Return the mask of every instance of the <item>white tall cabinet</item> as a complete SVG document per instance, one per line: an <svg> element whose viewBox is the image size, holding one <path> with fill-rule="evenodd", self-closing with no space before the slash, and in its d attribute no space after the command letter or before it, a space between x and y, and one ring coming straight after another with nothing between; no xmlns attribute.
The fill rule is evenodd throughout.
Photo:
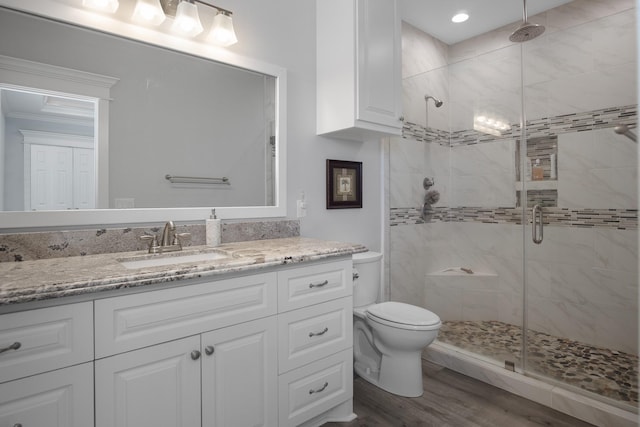
<svg viewBox="0 0 640 427"><path fill-rule="evenodd" d="M317 134L352 140L365 140L387 135L400 135L402 128L401 49L401 25L396 0L317 0Z"/></svg>

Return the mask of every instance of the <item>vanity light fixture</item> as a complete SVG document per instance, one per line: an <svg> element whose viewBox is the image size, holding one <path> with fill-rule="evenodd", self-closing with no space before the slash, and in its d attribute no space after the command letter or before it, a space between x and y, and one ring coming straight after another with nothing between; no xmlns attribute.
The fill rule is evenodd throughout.
<svg viewBox="0 0 640 427"><path fill-rule="evenodd" d="M133 20L144 24L158 26L165 20L166 17L159 0L137 0L132 18Z"/></svg>
<svg viewBox="0 0 640 427"><path fill-rule="evenodd" d="M451 18L451 21L455 23L461 23L466 21L469 19L469 15L465 12L459 12Z"/></svg>
<svg viewBox="0 0 640 427"><path fill-rule="evenodd" d="M200 20L197 6L193 0L183 0L178 4L174 22L171 29L186 36L192 37L198 35L204 30Z"/></svg>
<svg viewBox="0 0 640 427"><path fill-rule="evenodd" d="M231 16L232 12L222 9L218 9L218 12L214 18L212 28L208 38L211 42L224 47L232 45L238 41L234 30Z"/></svg>
<svg viewBox="0 0 640 427"><path fill-rule="evenodd" d="M82 3L85 7L96 10L102 12L115 13L119 6L119 0L83 0Z"/></svg>

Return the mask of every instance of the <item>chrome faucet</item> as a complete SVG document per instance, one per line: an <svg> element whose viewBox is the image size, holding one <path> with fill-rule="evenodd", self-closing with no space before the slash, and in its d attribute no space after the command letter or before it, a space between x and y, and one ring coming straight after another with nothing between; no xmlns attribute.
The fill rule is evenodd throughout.
<svg viewBox="0 0 640 427"><path fill-rule="evenodd" d="M160 247L165 247L170 246L174 244L174 239L179 240L175 236L175 225L173 221L168 221L165 225L161 238L160 243ZM173 238L171 237L173 233Z"/></svg>
<svg viewBox="0 0 640 427"><path fill-rule="evenodd" d="M166 252L178 251L182 250L182 239L190 237L190 233L176 233L176 228L173 221L168 221L165 225L159 241L158 240L158 236L154 235L144 235L139 238L145 241L149 241L148 253L156 254Z"/></svg>

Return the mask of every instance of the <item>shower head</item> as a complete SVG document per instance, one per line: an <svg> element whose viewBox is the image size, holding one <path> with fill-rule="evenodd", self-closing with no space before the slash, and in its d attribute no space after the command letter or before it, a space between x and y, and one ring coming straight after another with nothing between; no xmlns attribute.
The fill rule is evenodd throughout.
<svg viewBox="0 0 640 427"><path fill-rule="evenodd" d="M526 0L523 0L523 21L519 27L508 37L511 42L520 43L525 42L533 39L537 37L542 34L545 30L544 26L527 22Z"/></svg>
<svg viewBox="0 0 640 427"><path fill-rule="evenodd" d="M441 101L441 100L429 95L425 95L425 101L428 102L428 99L433 99L434 102L436 107L439 108L443 105L443 101Z"/></svg>

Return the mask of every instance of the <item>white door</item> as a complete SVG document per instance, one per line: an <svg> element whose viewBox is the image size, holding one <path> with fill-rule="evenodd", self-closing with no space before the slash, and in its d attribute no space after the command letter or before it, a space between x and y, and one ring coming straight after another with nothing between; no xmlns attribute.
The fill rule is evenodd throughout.
<svg viewBox="0 0 640 427"><path fill-rule="evenodd" d="M0 384L0 426L49 427L88 427L93 426L94 419L93 384L93 363L90 362L21 379Z"/></svg>
<svg viewBox="0 0 640 427"><path fill-rule="evenodd" d="M98 360L95 362L96 404L96 427L119 427L124 426L147 427L201 427L200 358L200 336L193 336Z"/></svg>
<svg viewBox="0 0 640 427"><path fill-rule="evenodd" d="M73 151L73 204L75 209L95 209L95 172L94 149L74 148Z"/></svg>
<svg viewBox="0 0 640 427"><path fill-rule="evenodd" d="M202 377L203 427L253 426L278 426L277 389L277 349L276 345L277 319L273 316L268 318L254 321L210 332L202 335L203 358L202 363Z"/></svg>
<svg viewBox="0 0 640 427"><path fill-rule="evenodd" d="M358 60L357 64L358 86L357 103L358 119L401 129L402 124L399 119L402 111L401 87L400 32L400 21L395 0L357 0L357 7L358 20L357 31Z"/></svg>
<svg viewBox="0 0 640 427"><path fill-rule="evenodd" d="M31 174L30 179L31 185L30 210L61 210L73 208L73 148L50 145L39 145L31 144Z"/></svg>

